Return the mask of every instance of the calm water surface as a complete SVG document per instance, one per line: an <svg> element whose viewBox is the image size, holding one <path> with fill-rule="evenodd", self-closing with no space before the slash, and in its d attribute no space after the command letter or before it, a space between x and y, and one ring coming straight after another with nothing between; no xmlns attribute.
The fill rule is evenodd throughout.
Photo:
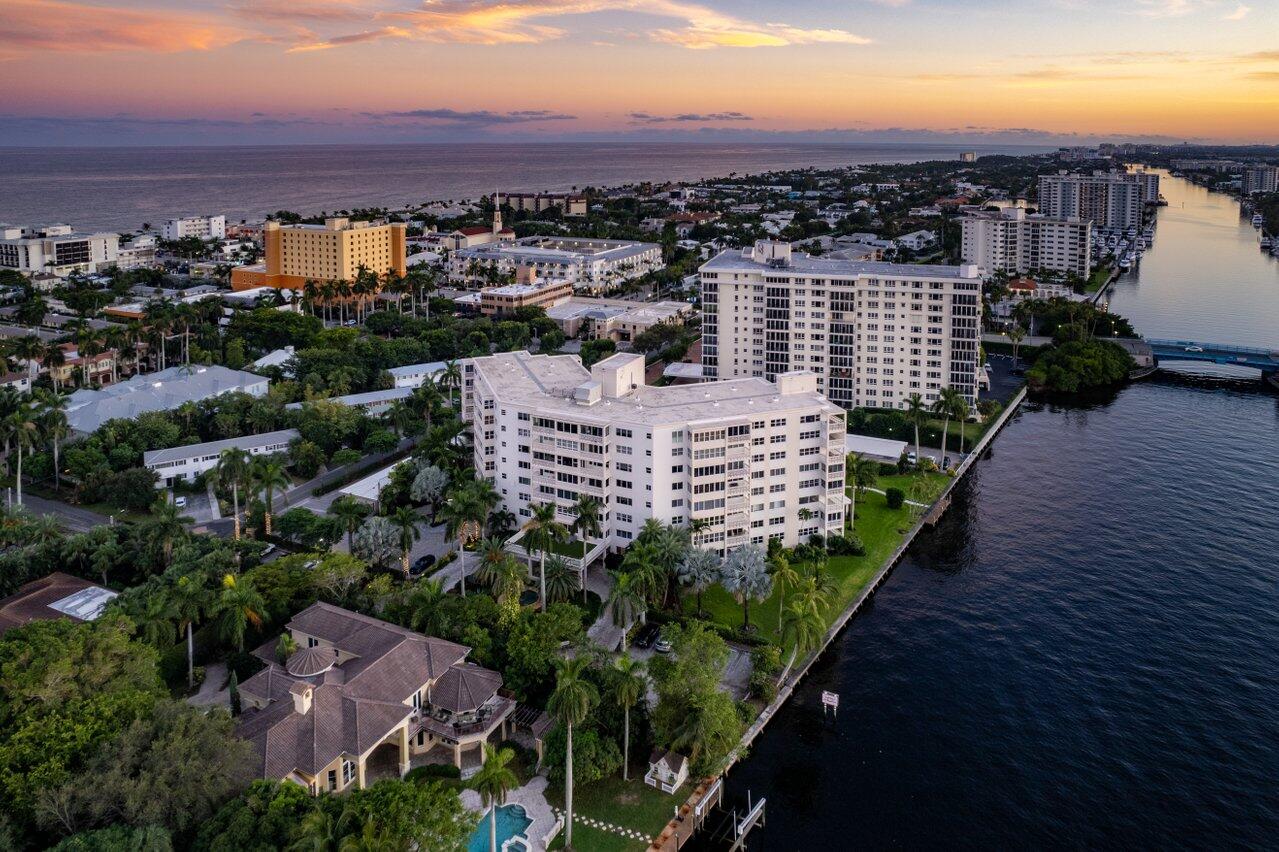
<svg viewBox="0 0 1279 852"><path fill-rule="evenodd" d="M768 797L767 824L752 836L751 849L1275 848L1279 823L1279 399L1257 386L1200 385L1169 380L1130 386L1106 401L1074 407L1027 406L994 443L992 457L978 464L938 529L921 537L875 599L832 647L728 780L729 801L744 805L746 792ZM1279 266L1259 253L1256 234L1231 199L1168 179L1153 251L1115 289L1110 304L1146 335L1279 347ZM824 719L819 700L823 689L842 695L838 719Z"/></svg>
<svg viewBox="0 0 1279 852"><path fill-rule="evenodd" d="M0 196L0 221L23 223L70 222L82 228L133 229L181 215L225 213L230 221L258 217L283 208L309 214L365 206L399 206L431 200L473 198L496 190L553 191L645 181L687 180L805 166L826 167L957 158L964 145L579 144L486 144L274 146L223 148L0 148L0 173L6 176ZM1031 146L985 146L983 153L1022 154L1045 150Z"/></svg>

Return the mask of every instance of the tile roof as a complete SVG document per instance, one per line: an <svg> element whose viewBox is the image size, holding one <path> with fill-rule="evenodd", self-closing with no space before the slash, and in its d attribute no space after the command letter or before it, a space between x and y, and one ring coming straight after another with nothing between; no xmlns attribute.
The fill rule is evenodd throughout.
<svg viewBox="0 0 1279 852"><path fill-rule="evenodd" d="M98 616L107 602L116 597L116 593L83 579L60 572L54 572L42 578L25 584L14 594L0 601L0 634L36 620L51 620L64 617L77 621L92 620Z"/></svg>
<svg viewBox="0 0 1279 852"><path fill-rule="evenodd" d="M430 708L452 712L477 709L496 694L502 683L500 674L463 661L471 649L328 604L318 602L292 617L288 629L319 640L323 644L297 651L283 667L274 662L273 642L268 642L253 653L268 662L266 668L246 680L239 688L246 697L267 704L260 709L248 709L239 719L238 734L256 745L263 778L283 778L295 770L314 776L340 755L363 755L415 712L409 701L424 685L432 684ZM300 700L303 684L313 689L309 712L299 713L295 708L295 694ZM344 661L327 667L328 652Z"/></svg>

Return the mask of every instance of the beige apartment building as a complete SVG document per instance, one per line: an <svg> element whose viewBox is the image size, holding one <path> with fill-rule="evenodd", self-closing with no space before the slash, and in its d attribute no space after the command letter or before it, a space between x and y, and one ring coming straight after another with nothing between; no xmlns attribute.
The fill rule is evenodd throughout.
<svg viewBox="0 0 1279 852"><path fill-rule="evenodd" d="M841 407L903 408L911 393L919 393L927 403L938 399L941 388L952 387L972 405L976 402L981 311L981 282L977 265L946 266L854 261L795 252L789 243L763 240L750 247L723 251L699 269L702 292L702 366L706 379L774 378L802 369L816 374L816 390Z"/></svg>
<svg viewBox="0 0 1279 852"><path fill-rule="evenodd" d="M463 363L463 418L473 428L475 469L494 484L505 508L524 521L534 504L554 503L564 523L572 522L572 505L584 494L600 500L602 535L579 560L567 560L579 571L604 549L627 547L650 517L675 525L699 524L693 544L723 552L748 544L764 545L773 537L792 547L814 534L839 533L843 528L847 500L844 493L845 412L818 393L815 374L799 371L778 375L774 381L755 378L666 387L646 386L644 356L619 353L586 369L575 355L534 355L521 351L470 359Z"/></svg>
<svg viewBox="0 0 1279 852"><path fill-rule="evenodd" d="M330 218L322 225L283 225L274 221L265 222L263 233L265 263L233 269L231 283L234 291L266 286L277 288L301 289L307 281L352 281L362 268L380 276L389 272L404 276L406 269L406 226L402 223L375 224L343 218Z"/></svg>

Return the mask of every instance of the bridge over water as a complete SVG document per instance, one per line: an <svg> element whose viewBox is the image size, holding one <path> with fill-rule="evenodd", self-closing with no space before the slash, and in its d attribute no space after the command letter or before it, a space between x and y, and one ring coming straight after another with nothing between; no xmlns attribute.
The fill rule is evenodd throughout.
<svg viewBox="0 0 1279 852"><path fill-rule="evenodd" d="M1261 371L1264 379L1272 380L1279 371L1279 349L1268 349L1215 343L1180 340L1145 339L1156 361L1206 362L1257 369Z"/></svg>

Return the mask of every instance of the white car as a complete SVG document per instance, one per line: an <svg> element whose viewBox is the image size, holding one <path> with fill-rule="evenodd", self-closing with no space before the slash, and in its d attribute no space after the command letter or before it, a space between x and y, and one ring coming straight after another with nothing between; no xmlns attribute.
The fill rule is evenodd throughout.
<svg viewBox="0 0 1279 852"><path fill-rule="evenodd" d="M1184 352L1197 353L1201 353L1205 351L1203 347L1194 345L1184 347Z"/></svg>
<svg viewBox="0 0 1279 852"><path fill-rule="evenodd" d="M184 496L175 496L173 502L176 507L180 508L184 508L187 504L187 498Z"/></svg>

